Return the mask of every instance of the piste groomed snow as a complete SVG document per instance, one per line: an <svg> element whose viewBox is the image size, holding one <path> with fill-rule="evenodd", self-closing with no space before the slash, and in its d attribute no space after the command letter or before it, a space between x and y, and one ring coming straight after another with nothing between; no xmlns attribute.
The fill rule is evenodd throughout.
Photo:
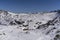
<svg viewBox="0 0 60 40"><path fill-rule="evenodd" d="M40 12L34 14L30 13L21 13L19 14L6 11L0 10L0 40L60 40L60 13L56 12L46 12L44 13L45 12L40 13Z"/></svg>

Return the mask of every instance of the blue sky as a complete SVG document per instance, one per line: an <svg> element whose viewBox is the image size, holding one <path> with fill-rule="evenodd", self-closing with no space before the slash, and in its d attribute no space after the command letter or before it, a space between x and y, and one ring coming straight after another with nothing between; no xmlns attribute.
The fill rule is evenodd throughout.
<svg viewBox="0 0 60 40"><path fill-rule="evenodd" d="M36 12L41 11L39 12L44 11L48 11L60 9L60 0L0 0L0 9L9 11L14 12Z"/></svg>

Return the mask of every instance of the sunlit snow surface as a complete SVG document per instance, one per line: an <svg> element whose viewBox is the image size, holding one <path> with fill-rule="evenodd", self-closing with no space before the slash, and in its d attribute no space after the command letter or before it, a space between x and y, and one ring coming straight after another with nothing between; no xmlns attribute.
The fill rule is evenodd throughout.
<svg viewBox="0 0 60 40"><path fill-rule="evenodd" d="M60 31L60 18L59 14L54 12L50 13L45 13L31 14L21 14L23 13L19 14L15 14L10 12L1 11L0 14L0 40L60 40L60 33L59 35ZM21 21L22 23L20 23ZM22 22L22 21L23 21L24 22ZM52 22L49 22L50 21ZM56 37L56 35L57 35L57 36Z"/></svg>

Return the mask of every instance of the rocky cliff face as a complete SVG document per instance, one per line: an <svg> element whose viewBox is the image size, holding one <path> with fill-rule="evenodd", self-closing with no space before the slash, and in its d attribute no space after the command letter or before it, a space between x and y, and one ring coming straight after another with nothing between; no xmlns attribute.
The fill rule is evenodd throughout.
<svg viewBox="0 0 60 40"><path fill-rule="evenodd" d="M26 13L24 14L25 13L15 14L15 13L7 12L7 11L0 10L0 31L2 32L0 33L1 35L5 35L5 36L3 36L3 37L1 36L2 38L0 40L8 40L9 39L9 40L60 40L60 13L57 12L49 12L49 13L37 13L37 14L32 14L32 13L31 14L26 14ZM12 36L12 39L10 39L11 37ZM23 33L26 33L26 34L23 34ZM33 37L34 35L35 37ZM29 37L28 39L27 37ZM16 35L14 36L14 35ZM19 35L19 37L18 36ZM21 35L23 35L21 36ZM27 36L25 37L25 36ZM11 33L10 32L11 32ZM7 35L7 36L6 35ZM13 36L12 35L13 35ZM7 36L8 36L8 37ZM4 39L5 38L5 39ZM20 39L21 38L21 39ZM33 39L32 39L33 38Z"/></svg>

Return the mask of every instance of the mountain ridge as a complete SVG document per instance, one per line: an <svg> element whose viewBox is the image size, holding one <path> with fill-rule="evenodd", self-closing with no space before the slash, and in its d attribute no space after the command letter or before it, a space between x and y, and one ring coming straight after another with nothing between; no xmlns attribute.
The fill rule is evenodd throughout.
<svg viewBox="0 0 60 40"><path fill-rule="evenodd" d="M29 39L34 40L59 40L60 38L60 33L59 35L60 31L60 13L56 12L44 12L46 13L42 12L43 13L38 12L37 14L31 14L33 13L29 14L25 14L27 13L21 14L23 13L17 14L16 12L16 14L11 12L5 11L0 11L0 30L1 34L0 32L1 38L0 36L1 39L0 40L31 40ZM22 35L22 36L21 37L21 35ZM27 37L28 37L28 38L27 39Z"/></svg>

